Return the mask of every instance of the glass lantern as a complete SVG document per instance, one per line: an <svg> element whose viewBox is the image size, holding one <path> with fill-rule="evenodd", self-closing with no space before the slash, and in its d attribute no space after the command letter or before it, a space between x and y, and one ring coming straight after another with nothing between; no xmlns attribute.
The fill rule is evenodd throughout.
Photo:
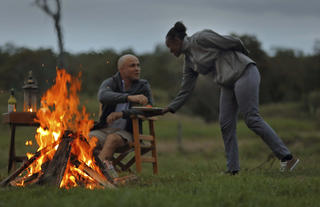
<svg viewBox="0 0 320 207"><path fill-rule="evenodd" d="M34 79L32 75L32 71L29 71L28 79L25 81L25 85L23 86L24 92L24 107L23 111L28 112L36 112L37 110L37 104L38 86L36 80Z"/></svg>

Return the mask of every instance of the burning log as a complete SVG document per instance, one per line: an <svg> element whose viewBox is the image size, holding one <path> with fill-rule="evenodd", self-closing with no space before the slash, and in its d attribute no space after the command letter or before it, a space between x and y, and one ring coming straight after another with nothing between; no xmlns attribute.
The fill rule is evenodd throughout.
<svg viewBox="0 0 320 207"><path fill-rule="evenodd" d="M90 145L84 138L74 138L75 135L69 132L63 134L69 134L68 136L64 135L60 142L58 142L37 152L36 154L29 159L17 170L11 175L7 178L2 181L1 184L2 187L6 186L9 184L13 186L19 186L29 184L37 184L41 185L46 184L57 185L55 186L60 187L63 179L65 175L67 167L72 165L79 170L84 172L90 179L104 187L115 188L113 180L106 170L100 159L96 155L95 162L98 163L100 173L93 169L85 163L77 159L77 155L71 153L72 149L72 144L77 140L81 142L85 145ZM42 164L40 172L35 173L30 176L26 177L17 177L25 170L35 161L52 149L59 144L59 145L52 159ZM81 185L85 184L78 180L76 181L77 185Z"/></svg>
<svg viewBox="0 0 320 207"><path fill-rule="evenodd" d="M45 154L58 144L57 142L52 145L41 150L36 152L32 157L24 162L20 168L19 168L9 176L5 179L1 181L0 186L3 187L7 185L7 184L13 180L21 173L26 169L35 161L41 156L39 155Z"/></svg>
<svg viewBox="0 0 320 207"><path fill-rule="evenodd" d="M9 183L11 184L9 185L14 186L19 186L19 184L23 182L24 185L28 185L33 184L38 182L40 177L40 173L36 173L31 176L25 179L22 177L17 178Z"/></svg>
<svg viewBox="0 0 320 207"><path fill-rule="evenodd" d="M54 184L59 187L65 171L70 154L71 148L71 143L72 139L70 138L66 138L64 137L59 145L59 146L53 158L50 162L48 166L45 170L43 174L40 178L38 182L39 184L43 184L45 183L50 184Z"/></svg>
<svg viewBox="0 0 320 207"><path fill-rule="evenodd" d="M129 175L117 178L114 179L114 182L117 186L124 185L132 181L134 181L138 180L138 177L136 175L132 174L133 175Z"/></svg>
<svg viewBox="0 0 320 207"><path fill-rule="evenodd" d="M95 171L84 163L77 160L71 160L72 164L73 164L79 168L80 169L84 171L87 175L91 177L97 181L102 185L105 187L114 188L115 188L113 181L109 174L106 172L105 171L106 175L110 177L110 179L105 178L107 177L102 176ZM111 183L110 181L111 179Z"/></svg>

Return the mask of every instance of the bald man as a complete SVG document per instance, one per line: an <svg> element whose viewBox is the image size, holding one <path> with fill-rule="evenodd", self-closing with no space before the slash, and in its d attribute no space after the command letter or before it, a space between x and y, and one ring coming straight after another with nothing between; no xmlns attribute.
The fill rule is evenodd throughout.
<svg viewBox="0 0 320 207"><path fill-rule="evenodd" d="M98 97L101 107L101 114L98 122L90 133L89 137L97 137L99 141L97 147L100 151L98 157L105 163L107 167L110 167L113 154L117 148L125 146L129 142L133 142L132 131L132 123L129 117L131 113L130 109L132 105L152 105L153 101L150 86L147 80L140 79L140 75L141 69L139 60L136 56L129 54L120 57L118 61L118 73L102 82L98 92Z"/></svg>

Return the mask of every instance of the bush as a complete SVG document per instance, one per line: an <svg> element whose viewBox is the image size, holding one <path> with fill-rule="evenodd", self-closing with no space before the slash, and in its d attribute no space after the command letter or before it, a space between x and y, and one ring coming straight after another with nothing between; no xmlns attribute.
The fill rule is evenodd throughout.
<svg viewBox="0 0 320 207"><path fill-rule="evenodd" d="M313 91L309 93L307 100L307 104L309 111L311 114L312 115L318 117L316 118L320 118L320 92L318 89L317 91Z"/></svg>

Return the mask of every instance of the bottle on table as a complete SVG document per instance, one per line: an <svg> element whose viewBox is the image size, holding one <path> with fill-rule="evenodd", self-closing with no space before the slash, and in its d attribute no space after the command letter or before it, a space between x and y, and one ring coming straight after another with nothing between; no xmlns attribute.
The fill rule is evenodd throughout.
<svg viewBox="0 0 320 207"><path fill-rule="evenodd" d="M16 110L16 99L14 95L14 90L12 87L11 92L11 94L8 100L8 113L13 112L17 111Z"/></svg>

